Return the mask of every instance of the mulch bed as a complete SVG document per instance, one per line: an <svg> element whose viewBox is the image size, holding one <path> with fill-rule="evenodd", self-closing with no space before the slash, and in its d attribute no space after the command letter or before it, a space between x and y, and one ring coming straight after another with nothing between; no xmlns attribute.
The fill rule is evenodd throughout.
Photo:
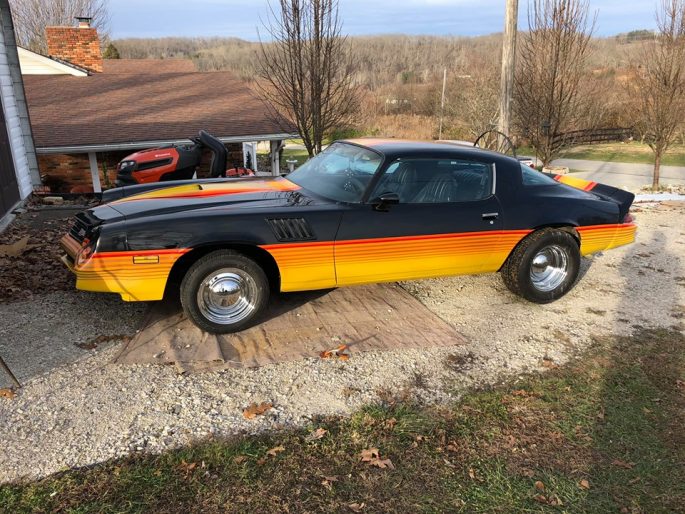
<svg viewBox="0 0 685 514"><path fill-rule="evenodd" d="M30 209L19 215L5 231L0 234L0 245L14 244L29 236L27 248L19 256L10 256L0 255L0 304L30 299L34 296L57 291L74 290L74 278L60 260L63 251L59 244L60 238L67 232L71 223L72 211L54 211L52 219L43 219L38 209Z"/></svg>

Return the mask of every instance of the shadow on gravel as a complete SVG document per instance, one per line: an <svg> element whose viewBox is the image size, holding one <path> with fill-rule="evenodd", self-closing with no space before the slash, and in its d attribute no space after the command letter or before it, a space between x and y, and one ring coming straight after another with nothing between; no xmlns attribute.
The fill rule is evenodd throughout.
<svg viewBox="0 0 685 514"><path fill-rule="evenodd" d="M636 336L627 338L613 338L608 358L604 363L600 379L602 405L593 431L589 434L593 442L592 455L593 466L588 472L589 481L601 485L601 489L592 486L586 491L588 504L619 512L677 511L684 505L685 491L682 480L683 462L685 458L685 400L682 389L685 370L685 346L682 335L680 295L679 286L673 279L656 299L646 300L639 289L629 282L628 268L641 265L634 255L640 250L634 246L624 257L619 267L626 282L618 314L649 308L669 312L674 316L672 330L632 324ZM677 255L669 254L665 245L665 234L656 231L649 250L656 254L666 254L671 265L670 270L645 269L646 273L680 272L683 264ZM648 301L657 302L647 306Z"/></svg>

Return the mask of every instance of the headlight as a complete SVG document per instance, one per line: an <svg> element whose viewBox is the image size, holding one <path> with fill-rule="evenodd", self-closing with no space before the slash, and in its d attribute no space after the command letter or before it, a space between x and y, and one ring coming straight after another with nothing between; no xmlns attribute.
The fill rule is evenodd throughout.
<svg viewBox="0 0 685 514"><path fill-rule="evenodd" d="M126 160L120 162L118 167L119 171L125 172L132 171L132 170L136 165L136 161L130 160Z"/></svg>

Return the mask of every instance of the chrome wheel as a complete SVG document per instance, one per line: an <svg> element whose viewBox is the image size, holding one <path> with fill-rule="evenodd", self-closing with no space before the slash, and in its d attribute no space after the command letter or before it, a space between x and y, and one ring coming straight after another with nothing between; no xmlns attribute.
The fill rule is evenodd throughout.
<svg viewBox="0 0 685 514"><path fill-rule="evenodd" d="M258 292L257 285L253 277L242 269L236 268L224 268L212 272L203 279L197 291L197 305L202 315L208 320L214 323L224 325L232 325L240 322L252 314L257 307Z"/></svg>
<svg viewBox="0 0 685 514"><path fill-rule="evenodd" d="M530 270L530 276L532 284L537 290L544 292L552 291L559 287L565 280L569 272L569 259L566 250L562 247L558 245L550 245L541 249L533 258Z"/></svg>

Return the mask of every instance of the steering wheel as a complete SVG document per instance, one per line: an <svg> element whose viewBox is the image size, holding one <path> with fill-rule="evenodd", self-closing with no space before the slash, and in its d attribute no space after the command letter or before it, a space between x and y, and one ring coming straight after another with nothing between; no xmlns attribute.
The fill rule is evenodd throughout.
<svg viewBox="0 0 685 514"><path fill-rule="evenodd" d="M342 189L347 192L355 193L361 197L365 189L365 185L358 179L350 175L348 175L345 180L342 186Z"/></svg>

